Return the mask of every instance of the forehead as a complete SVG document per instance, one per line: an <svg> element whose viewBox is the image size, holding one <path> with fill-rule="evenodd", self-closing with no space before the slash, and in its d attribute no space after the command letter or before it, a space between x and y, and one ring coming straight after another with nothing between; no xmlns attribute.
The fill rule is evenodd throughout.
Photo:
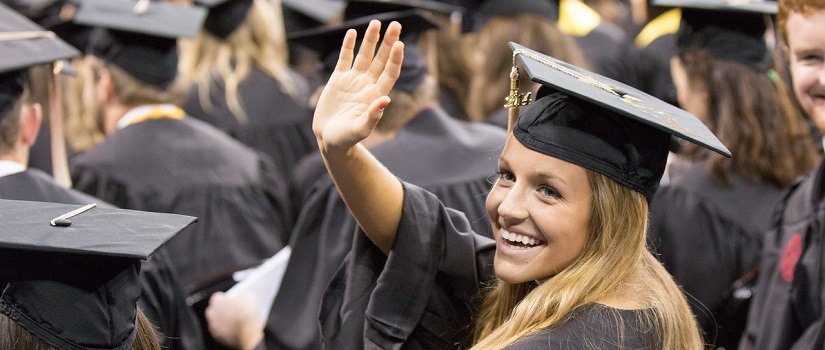
<svg viewBox="0 0 825 350"><path fill-rule="evenodd" d="M825 9L821 9L815 11L803 13L797 12L790 12L787 18L786 29L788 37L788 44L792 47L799 44L805 44L810 45L812 40L825 45Z"/></svg>
<svg viewBox="0 0 825 350"><path fill-rule="evenodd" d="M559 159L536 151L526 147L522 144L511 134L509 135L500 159L506 162L512 167L514 172L526 172L532 175L542 175L552 177L557 177L562 179L569 178L587 181L586 169L582 166Z"/></svg>

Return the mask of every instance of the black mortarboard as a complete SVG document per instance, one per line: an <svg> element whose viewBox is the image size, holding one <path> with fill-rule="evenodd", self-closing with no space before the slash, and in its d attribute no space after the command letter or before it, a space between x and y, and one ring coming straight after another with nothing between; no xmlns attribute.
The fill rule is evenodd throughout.
<svg viewBox="0 0 825 350"><path fill-rule="evenodd" d="M235 31L246 18L254 0L197 0L197 3L209 8L208 14L203 24L203 28L215 36L221 39L225 39Z"/></svg>
<svg viewBox="0 0 825 350"><path fill-rule="evenodd" d="M552 0L486 0L481 3L478 13L477 23L479 27L490 18L500 16L511 16L523 13L529 13L544 17L552 21L558 21L559 17L558 3Z"/></svg>
<svg viewBox="0 0 825 350"><path fill-rule="evenodd" d="M0 50L3 54L0 58L0 119L5 117L23 93L27 72L29 67L75 56L79 54L78 50L56 37L54 33L45 30L20 14L18 14L0 2Z"/></svg>
<svg viewBox="0 0 825 350"><path fill-rule="evenodd" d="M346 21L336 26L327 26L294 33L289 35L289 41L299 43L318 52L320 56L324 58L325 68L331 73L337 61L340 47L347 30L355 29L360 33L364 33L371 20L378 20L385 24L396 21L402 25L402 38L405 42L404 57L399 78L393 87L406 92L412 92L423 80L427 73L426 63L414 41L417 34L426 30L438 28L438 22L427 13L420 10L412 10L377 14Z"/></svg>
<svg viewBox="0 0 825 350"><path fill-rule="evenodd" d="M741 62L762 71L768 69L771 63L771 55L764 39L766 28L765 14L775 14L779 10L776 2L760 0L727 1L723 0L682 0L678 1L670 0L666 1L656 0L653 4L664 7L682 7L682 20L680 28L677 34L677 45L679 53L701 49L707 50L716 58Z"/></svg>
<svg viewBox="0 0 825 350"><path fill-rule="evenodd" d="M185 6L145 0L136 1L128 0L83 0L76 16L75 23L100 27L94 31L87 53L117 66L143 82L163 90L174 80L177 72L177 37L193 37L197 34L206 15L206 9L194 6Z"/></svg>
<svg viewBox="0 0 825 350"><path fill-rule="evenodd" d="M4 314L32 334L57 349L130 349L135 338L137 302L140 296L140 287L138 279L139 262L197 219L187 216L95 207L72 218L72 225L67 227L51 226L50 220L79 207L71 205L36 202L0 200L0 310Z"/></svg>
<svg viewBox="0 0 825 350"><path fill-rule="evenodd" d="M88 46L88 42L90 35L91 27L73 24L77 6L76 0L10 0L7 4L16 11L22 14L45 29L55 32L59 37L79 50L84 50Z"/></svg>
<svg viewBox="0 0 825 350"><path fill-rule="evenodd" d="M285 28L288 33L306 30L328 24L341 13L346 5L345 2L338 0L282 0L282 4Z"/></svg>
<svg viewBox="0 0 825 350"><path fill-rule="evenodd" d="M691 114L629 86L539 53L512 42L511 47L525 70L532 80L541 84L535 101L524 111L513 127L513 133L516 139L527 147L538 152L573 163L600 173L627 187L643 194L648 200L652 199L663 174L668 154L670 136L674 135L715 151L729 157L731 153L710 131L701 121Z"/></svg>
<svg viewBox="0 0 825 350"><path fill-rule="evenodd" d="M454 12L463 10L459 7L447 4L438 1L424 0L349 0L344 11L344 20L346 20L390 12L407 11L405 10L418 9L427 10L449 15Z"/></svg>

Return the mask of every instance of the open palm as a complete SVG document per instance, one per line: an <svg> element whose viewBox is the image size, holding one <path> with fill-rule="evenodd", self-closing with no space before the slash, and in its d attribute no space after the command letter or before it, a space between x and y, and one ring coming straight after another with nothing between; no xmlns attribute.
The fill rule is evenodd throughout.
<svg viewBox="0 0 825 350"><path fill-rule="evenodd" d="M384 108L390 101L388 94L399 75L403 58L403 44L399 40L401 25L395 21L389 25L377 54L374 54L380 35L381 22L373 20L367 29L357 56L353 57L357 33L353 30L348 31L344 39L340 56L334 72L321 94L315 112L313 122L313 130L322 148L344 150L351 148L370 134L381 117Z"/></svg>

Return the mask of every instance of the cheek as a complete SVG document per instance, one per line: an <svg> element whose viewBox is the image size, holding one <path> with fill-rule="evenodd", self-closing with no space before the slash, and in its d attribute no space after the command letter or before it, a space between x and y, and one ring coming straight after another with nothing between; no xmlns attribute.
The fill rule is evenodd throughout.
<svg viewBox="0 0 825 350"><path fill-rule="evenodd" d="M488 195L486 199L486 210L489 217L492 222L494 227L497 227L498 208L506 194L504 190L495 185L494 185Z"/></svg>

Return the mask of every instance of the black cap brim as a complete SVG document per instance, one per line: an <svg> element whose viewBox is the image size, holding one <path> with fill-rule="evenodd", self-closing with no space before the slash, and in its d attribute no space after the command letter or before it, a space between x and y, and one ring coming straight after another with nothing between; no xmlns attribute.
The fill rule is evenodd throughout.
<svg viewBox="0 0 825 350"><path fill-rule="evenodd" d="M531 80L569 94L659 130L697 144L730 158L731 153L701 121L693 115L625 84L582 69L532 50L511 41L510 46L518 58Z"/></svg>

